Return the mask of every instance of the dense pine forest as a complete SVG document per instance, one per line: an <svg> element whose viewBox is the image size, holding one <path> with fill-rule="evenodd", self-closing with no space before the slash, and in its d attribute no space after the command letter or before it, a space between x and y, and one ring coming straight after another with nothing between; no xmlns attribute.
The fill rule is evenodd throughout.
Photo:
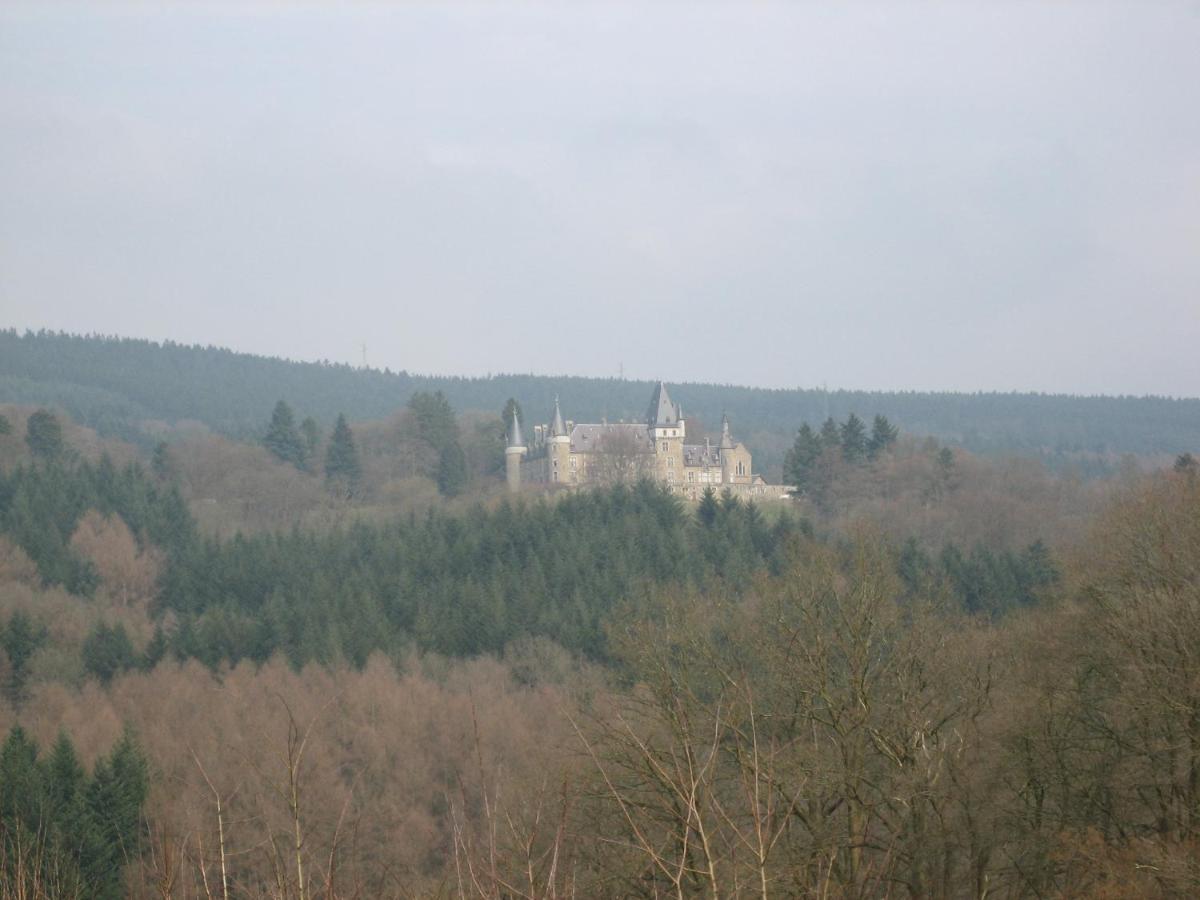
<svg viewBox="0 0 1200 900"><path fill-rule="evenodd" d="M498 410L512 396L534 415L546 415L557 393L576 422L643 417L652 383L611 379L504 374L486 378L440 377L266 358L216 348L108 337L0 330L0 402L58 406L79 422L108 435L149 444L155 424L199 421L217 432L242 439L260 435L262 411L283 397L301 418L310 416L329 429L340 412L355 420L382 419L405 405L416 391L441 391L459 411ZM869 411L885 415L907 432L935 437L977 453L1023 453L1090 472L1109 471L1122 454L1173 456L1200 443L1200 400L1153 397L1086 397L1009 393L866 392L809 388L773 390L725 385L686 384L671 389L687 413L714 427L728 411L740 438L755 448L757 468L778 479L783 456L800 424Z"/></svg>
<svg viewBox="0 0 1200 900"><path fill-rule="evenodd" d="M586 897L729 896L900 897L1191 896L1198 890L1200 675L1191 649L1200 639L1200 467L1186 442L1160 466L1152 453L1095 478L1030 457L975 452L888 418L881 403L796 421L780 462L796 493L755 503L713 490L692 504L647 481L580 492L506 494L502 483L503 411L526 395L458 409L450 386L417 380L384 404L387 375L135 343L9 334L19 347L130 348L166 359L236 359L253 387L224 408L179 372L173 411L147 426L155 390L136 364L124 390L142 384L138 410L114 405L108 427L71 404L87 402L60 381L55 404L0 404L0 897ZM377 418L361 419L336 391L319 407L282 390L250 405L257 370L380 383Z"/></svg>

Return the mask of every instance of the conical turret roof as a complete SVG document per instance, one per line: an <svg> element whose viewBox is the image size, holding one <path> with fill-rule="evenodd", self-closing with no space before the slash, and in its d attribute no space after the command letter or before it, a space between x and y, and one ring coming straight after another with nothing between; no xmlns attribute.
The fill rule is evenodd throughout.
<svg viewBox="0 0 1200 900"><path fill-rule="evenodd" d="M551 437L566 436L566 428L560 410L558 398L556 394L555 399L555 405L553 417L550 428L550 433Z"/></svg>
<svg viewBox="0 0 1200 900"><path fill-rule="evenodd" d="M671 401L664 382L660 381L653 392L647 414L647 424L653 426L676 425L679 420L679 410Z"/></svg>
<svg viewBox="0 0 1200 900"><path fill-rule="evenodd" d="M513 448L524 448L525 444L521 430L520 423L515 407L512 411L511 421L508 436L508 447Z"/></svg>

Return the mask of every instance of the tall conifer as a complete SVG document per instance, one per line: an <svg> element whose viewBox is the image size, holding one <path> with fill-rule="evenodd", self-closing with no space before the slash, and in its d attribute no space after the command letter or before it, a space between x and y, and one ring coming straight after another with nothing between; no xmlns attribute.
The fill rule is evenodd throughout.
<svg viewBox="0 0 1200 900"><path fill-rule="evenodd" d="M61 424L56 416L48 410L40 409L28 416L26 431L26 442L30 450L36 457L44 459L54 459L61 455L64 448L64 444Z"/></svg>
<svg viewBox="0 0 1200 900"><path fill-rule="evenodd" d="M867 448L867 440L865 426L861 419L855 414L851 413L845 422L840 427L840 441L843 458L849 462L858 462L865 456Z"/></svg>
<svg viewBox="0 0 1200 900"><path fill-rule="evenodd" d="M326 455L325 464L325 474L328 479L341 485L349 497L357 490L361 475L361 465L352 432L343 414L339 414Z"/></svg>
<svg viewBox="0 0 1200 900"><path fill-rule="evenodd" d="M303 468L305 463L305 451L303 443L295 426L293 412L285 401L279 400L275 406L270 424L263 442L265 447L280 460L290 463L298 468Z"/></svg>

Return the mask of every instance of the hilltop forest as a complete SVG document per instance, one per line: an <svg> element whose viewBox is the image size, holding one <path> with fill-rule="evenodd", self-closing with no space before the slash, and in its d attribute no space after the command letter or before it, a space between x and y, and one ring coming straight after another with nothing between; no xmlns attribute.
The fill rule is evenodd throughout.
<svg viewBox="0 0 1200 900"><path fill-rule="evenodd" d="M57 407L102 434L150 446L161 428L190 421L239 440L258 436L263 412L282 397L301 418L310 417L330 429L340 412L355 420L382 419L403 407L414 393L440 391L456 409L466 412L498 410L512 396L538 421L547 420L556 394L561 396L565 414L579 422L642 418L653 384L646 381L506 374L483 378L442 377L259 357L223 349L111 337L0 330L0 402ZM774 390L714 384L685 384L670 388L686 413L714 427L728 411L738 437L754 448L756 468L775 481L799 423L845 418L851 412L885 415L908 433L930 436L978 454L1037 456L1057 467L1070 466L1084 473L1110 473L1124 454L1155 457L1160 463L1200 443L1200 400L1153 397L1088 397L1009 393L870 392L805 388Z"/></svg>
<svg viewBox="0 0 1200 900"><path fill-rule="evenodd" d="M0 333L0 639L0 898L200 898L913 897L1189 897L1200 886L1200 471L1194 401L788 392L682 385L678 395L697 430L717 425L723 407L750 432L777 434L774 464L796 492L753 503L714 490L691 504L644 480L566 494L534 489L512 497L503 490L504 410L540 408L557 381L528 377L440 380L134 341ZM579 417L644 404L644 384L573 379Z"/></svg>

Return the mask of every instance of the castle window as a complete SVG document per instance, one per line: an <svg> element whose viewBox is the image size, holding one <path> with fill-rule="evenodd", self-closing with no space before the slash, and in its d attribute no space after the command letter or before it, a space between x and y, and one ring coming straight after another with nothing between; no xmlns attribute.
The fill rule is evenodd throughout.
<svg viewBox="0 0 1200 900"><path fill-rule="evenodd" d="M668 457L667 460L667 466L673 468L674 461L674 457Z"/></svg>
<svg viewBox="0 0 1200 900"><path fill-rule="evenodd" d="M667 441L663 441L662 444L662 450L663 452L667 452L669 448L669 445Z"/></svg>
<svg viewBox="0 0 1200 900"><path fill-rule="evenodd" d="M688 474L688 481L690 482L694 482L695 480L695 474L693 471L689 471Z"/></svg>

